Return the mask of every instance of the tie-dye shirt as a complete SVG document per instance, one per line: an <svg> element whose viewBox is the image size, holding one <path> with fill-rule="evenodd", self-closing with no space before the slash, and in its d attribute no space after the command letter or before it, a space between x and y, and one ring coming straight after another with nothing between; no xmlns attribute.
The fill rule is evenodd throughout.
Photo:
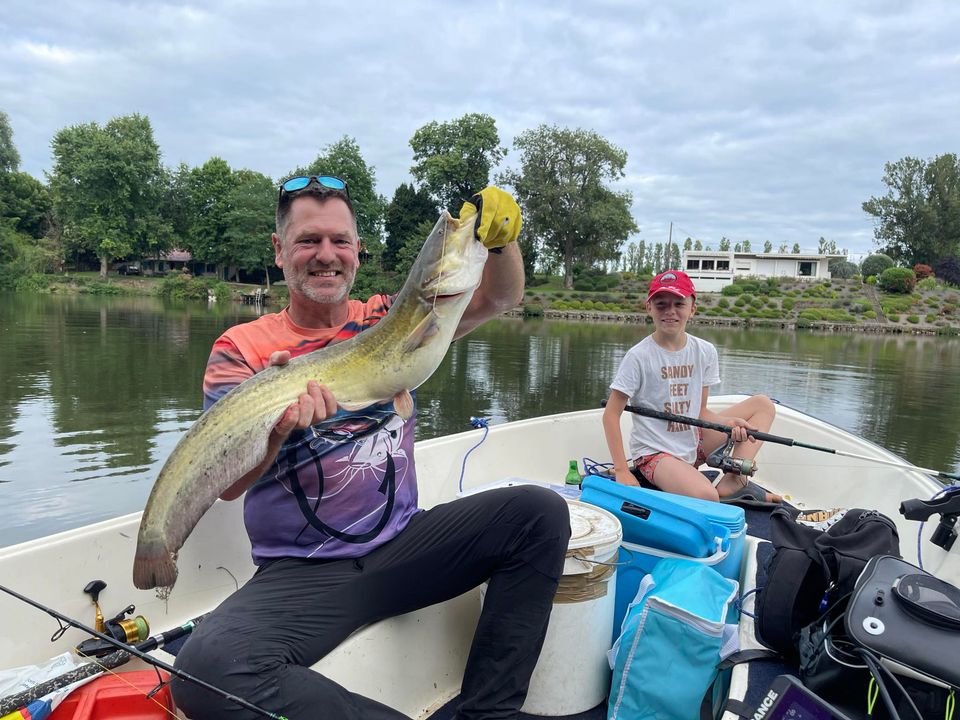
<svg viewBox="0 0 960 720"><path fill-rule="evenodd" d="M418 510L413 448L416 413L404 423L394 411L392 402L353 413L340 412L335 417L305 431L294 430L273 464L245 493L244 517L256 565L278 557L342 558L361 556L396 536ZM269 366L269 357L276 350L289 350L294 357L349 338L377 323L386 313L393 299L380 294L365 301L349 300L349 318L343 326L323 330L298 327L284 310L229 329L214 343L204 377L204 409L208 408L239 383Z"/></svg>

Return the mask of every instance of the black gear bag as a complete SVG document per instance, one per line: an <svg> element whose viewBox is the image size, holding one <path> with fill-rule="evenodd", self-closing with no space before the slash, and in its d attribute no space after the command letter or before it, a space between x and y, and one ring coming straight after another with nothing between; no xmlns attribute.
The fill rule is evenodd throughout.
<svg viewBox="0 0 960 720"><path fill-rule="evenodd" d="M758 593L756 604L756 635L760 642L790 659L798 659L798 642L801 629L813 622L835 603L851 592L860 573L871 558L881 555L899 556L899 538L894 521L877 511L851 508L825 531L795 521L796 511L778 507L770 515L771 539L774 549L767 568L765 585Z"/></svg>

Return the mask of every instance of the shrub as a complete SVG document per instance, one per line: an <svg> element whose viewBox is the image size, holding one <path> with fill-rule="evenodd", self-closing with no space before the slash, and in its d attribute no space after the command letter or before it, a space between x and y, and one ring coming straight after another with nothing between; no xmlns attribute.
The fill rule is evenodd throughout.
<svg viewBox="0 0 960 720"><path fill-rule="evenodd" d="M938 286L937 278L933 277L926 277L919 281L916 286L917 289L927 291L936 289Z"/></svg>
<svg viewBox="0 0 960 720"><path fill-rule="evenodd" d="M946 256L937 263L934 270L936 277L950 285L960 287L960 261L954 256Z"/></svg>
<svg viewBox="0 0 960 720"><path fill-rule="evenodd" d="M845 260L840 260L830 263L829 270L833 278L842 279L846 279L851 278L857 274L858 270L857 265Z"/></svg>
<svg viewBox="0 0 960 720"><path fill-rule="evenodd" d="M879 276L884 270L894 266L894 260L887 255L880 253L876 253L865 258L861 264L860 270L863 275L875 275Z"/></svg>
<svg viewBox="0 0 960 720"><path fill-rule="evenodd" d="M730 306L730 302L726 297L721 297L717 303L717 307L722 309L726 309Z"/></svg>
<svg viewBox="0 0 960 720"><path fill-rule="evenodd" d="M877 318L877 314L874 310L870 309L872 310L868 310L863 313L864 317L868 319L875 319Z"/></svg>
<svg viewBox="0 0 960 720"><path fill-rule="evenodd" d="M932 277L933 275L933 269L929 265L919 263L913 266L914 275L920 280Z"/></svg>
<svg viewBox="0 0 960 720"><path fill-rule="evenodd" d="M207 300L211 291L218 300L224 300L230 297L229 287L224 283L212 278L192 278L180 273L175 273L161 280L157 288L157 294L164 298L178 300Z"/></svg>
<svg viewBox="0 0 960 720"><path fill-rule="evenodd" d="M910 315L906 318L909 323L915 324L919 323L919 317L916 315Z"/></svg>
<svg viewBox="0 0 960 720"><path fill-rule="evenodd" d="M724 296L730 297L731 296L738 296L744 292L741 286L735 283L730 285L729 285L722 288L721 293Z"/></svg>
<svg viewBox="0 0 960 720"><path fill-rule="evenodd" d="M543 316L544 312L543 306L538 303L531 303L523 305L523 315L531 317L539 317Z"/></svg>
<svg viewBox="0 0 960 720"><path fill-rule="evenodd" d="M785 297L782 302L782 308L788 311L793 310L796 302L795 298L789 297Z"/></svg>
<svg viewBox="0 0 960 720"><path fill-rule="evenodd" d="M877 283L877 277L874 275L869 275L866 279L866 283L870 285L876 285Z"/></svg>
<svg viewBox="0 0 960 720"><path fill-rule="evenodd" d="M916 284L916 277L913 271L909 268L889 267L881 273L879 282L880 286L887 292L896 293L912 293Z"/></svg>

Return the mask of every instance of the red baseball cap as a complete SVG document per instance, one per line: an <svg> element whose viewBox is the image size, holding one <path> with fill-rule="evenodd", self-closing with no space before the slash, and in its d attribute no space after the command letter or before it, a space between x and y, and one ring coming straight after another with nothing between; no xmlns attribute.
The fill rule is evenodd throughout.
<svg viewBox="0 0 960 720"><path fill-rule="evenodd" d="M695 296L695 291L693 283L687 274L678 270L667 270L654 277L650 284L647 298L647 302L656 294L660 292L668 292L682 298L690 296Z"/></svg>

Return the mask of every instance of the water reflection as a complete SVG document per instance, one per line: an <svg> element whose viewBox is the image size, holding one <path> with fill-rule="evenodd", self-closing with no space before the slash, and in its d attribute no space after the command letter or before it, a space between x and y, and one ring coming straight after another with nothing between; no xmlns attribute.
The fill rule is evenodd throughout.
<svg viewBox="0 0 960 720"><path fill-rule="evenodd" d="M256 317L256 307L234 305L166 305L152 298L112 298L8 295L0 299L0 495L6 511L0 546L142 508L160 466L201 408L200 380L212 341L227 327ZM699 327L694 332L716 344L720 351L722 384L713 393L762 392L873 440L924 467L960 470L960 340L928 337L819 334ZM419 391L420 439L468 429L470 415L483 416L499 422L599 406L623 353L651 329L647 326L509 320L489 323L454 344L438 371Z"/></svg>

